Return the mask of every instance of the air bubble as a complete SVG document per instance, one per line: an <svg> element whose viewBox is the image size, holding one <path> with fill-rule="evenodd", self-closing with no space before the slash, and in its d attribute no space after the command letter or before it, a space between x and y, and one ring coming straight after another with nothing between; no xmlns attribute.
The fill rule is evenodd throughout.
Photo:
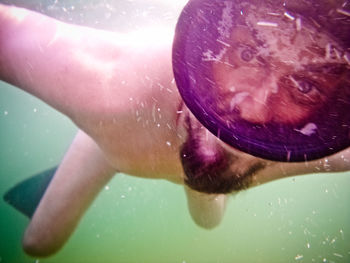
<svg viewBox="0 0 350 263"><path fill-rule="evenodd" d="M295 260L299 260L303 259L303 255L298 255L300 254L296 255Z"/></svg>
<svg viewBox="0 0 350 263"><path fill-rule="evenodd" d="M349 16L350 18L350 11L349 11L342 9L338 8L336 11L340 14L347 16Z"/></svg>
<svg viewBox="0 0 350 263"><path fill-rule="evenodd" d="M284 16L293 21L295 20L295 17L290 14L287 12L286 13L285 11Z"/></svg>
<svg viewBox="0 0 350 263"><path fill-rule="evenodd" d="M278 27L278 24L273 22L265 21L261 21L257 22L258 27L259 26L274 27Z"/></svg>
<svg viewBox="0 0 350 263"><path fill-rule="evenodd" d="M299 18L297 18L296 21L296 29L297 31L301 31L302 25L301 19Z"/></svg>

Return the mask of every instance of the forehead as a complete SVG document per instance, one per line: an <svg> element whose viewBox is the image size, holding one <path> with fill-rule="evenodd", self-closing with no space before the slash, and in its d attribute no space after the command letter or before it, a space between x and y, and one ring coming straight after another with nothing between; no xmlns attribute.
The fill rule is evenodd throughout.
<svg viewBox="0 0 350 263"><path fill-rule="evenodd" d="M237 43L241 43L252 46L256 49L257 54L267 57L273 57L278 60L287 64L294 64L294 66L310 63L321 63L334 62L334 58L331 57L332 53L339 58L345 51L325 28L323 28L311 17L305 17L295 12L286 10L282 5L273 7L265 5L251 4L247 4L243 2L239 7L241 15L231 28L229 43L233 45L237 45Z"/></svg>

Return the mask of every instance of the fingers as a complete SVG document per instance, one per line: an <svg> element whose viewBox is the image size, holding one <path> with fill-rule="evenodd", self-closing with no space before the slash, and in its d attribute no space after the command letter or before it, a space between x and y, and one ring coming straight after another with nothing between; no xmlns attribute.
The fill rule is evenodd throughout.
<svg viewBox="0 0 350 263"><path fill-rule="evenodd" d="M94 199L100 190L109 180L114 175L115 171L106 161L101 151L91 138L81 131L77 135L65 156L33 216L31 221L25 232L23 240L23 247L26 252L33 256L47 256L54 253L62 247L74 230L83 214Z"/></svg>

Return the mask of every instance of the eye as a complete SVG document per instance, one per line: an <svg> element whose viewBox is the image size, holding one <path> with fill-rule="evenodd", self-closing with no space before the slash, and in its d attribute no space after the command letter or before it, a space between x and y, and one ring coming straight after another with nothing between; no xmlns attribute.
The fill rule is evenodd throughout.
<svg viewBox="0 0 350 263"><path fill-rule="evenodd" d="M240 54L241 59L246 62L250 62L255 56L254 52L250 49L248 48L246 48L242 50Z"/></svg>
<svg viewBox="0 0 350 263"><path fill-rule="evenodd" d="M289 83L292 84L289 89L290 92L295 101L299 103L312 105L310 104L319 104L325 99L320 90L319 84L309 78L301 76L291 75L293 76L289 76Z"/></svg>
<svg viewBox="0 0 350 263"><path fill-rule="evenodd" d="M316 89L316 88L315 84L310 82L311 81L305 80L297 80L296 83L297 89L301 92L305 94L309 93L310 92L314 89Z"/></svg>

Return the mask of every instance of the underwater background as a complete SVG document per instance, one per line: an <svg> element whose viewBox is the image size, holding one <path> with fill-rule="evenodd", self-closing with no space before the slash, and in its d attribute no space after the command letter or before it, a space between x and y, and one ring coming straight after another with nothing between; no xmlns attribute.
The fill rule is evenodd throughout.
<svg viewBox="0 0 350 263"><path fill-rule="evenodd" d="M27 257L21 248L22 235L29 220L0 199L0 263L38 263L141 262L214 263L237 262L241 263L266 262L272 263L297 262L319 262L350 263L350 172L333 174L318 174L288 178L270 183L232 195L222 224L213 230L205 230L195 225L188 212L183 187L160 180L142 179L119 174L106 186L82 219L77 229L62 250L55 255L45 259ZM0 195L3 196L6 191L17 183L37 173L57 165L67 149L77 130L76 126L64 116L32 96L4 82L0 82ZM65 21L93 27L126 32L147 25L160 23L174 25L181 7L185 1L170 0L68 1L33 1L1 1L14 4L35 10Z"/></svg>

